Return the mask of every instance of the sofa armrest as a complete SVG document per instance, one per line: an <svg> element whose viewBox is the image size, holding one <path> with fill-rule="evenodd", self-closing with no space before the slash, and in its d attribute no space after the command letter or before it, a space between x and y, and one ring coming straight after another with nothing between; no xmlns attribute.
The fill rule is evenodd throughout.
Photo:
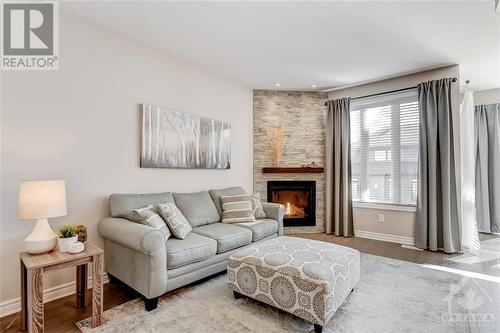
<svg viewBox="0 0 500 333"><path fill-rule="evenodd" d="M285 208L282 204L263 202L262 201L262 205L265 213L267 217L275 220L278 221L278 234L279 236L283 236L283 220L284 216Z"/></svg>
<svg viewBox="0 0 500 333"><path fill-rule="evenodd" d="M154 229L151 227L130 221L126 219L108 217L100 221L98 225L98 231L101 236L114 242L137 251L149 254L159 251L165 251L165 241L163 235L159 231Z"/></svg>
<svg viewBox="0 0 500 333"><path fill-rule="evenodd" d="M167 259L166 242L162 233L148 226L133 222L125 219L108 217L100 221L98 225L98 232L104 239L106 271L143 295L148 299L152 299L161 295L167 291Z"/></svg>

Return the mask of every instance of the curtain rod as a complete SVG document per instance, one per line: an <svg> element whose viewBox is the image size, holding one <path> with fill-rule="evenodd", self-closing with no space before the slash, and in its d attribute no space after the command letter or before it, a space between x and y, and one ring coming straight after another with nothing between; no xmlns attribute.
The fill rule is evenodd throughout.
<svg viewBox="0 0 500 333"><path fill-rule="evenodd" d="M390 93L400 92L403 91L417 88L417 86L413 86L411 87L410 87L399 89L388 91L362 96L351 98L351 101L354 100L365 98L379 96L377 95L382 95ZM452 77L452 82L456 82L457 80L458 79L454 77L453 79ZM329 102L325 102L325 105L329 104L327 103Z"/></svg>

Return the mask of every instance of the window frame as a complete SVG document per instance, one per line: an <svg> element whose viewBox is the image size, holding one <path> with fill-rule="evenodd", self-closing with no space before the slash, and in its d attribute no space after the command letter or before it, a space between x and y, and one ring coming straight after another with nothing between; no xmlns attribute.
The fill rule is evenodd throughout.
<svg viewBox="0 0 500 333"><path fill-rule="evenodd" d="M385 210L391 211L412 212L416 212L416 205L401 205L395 204L368 202L354 201L352 202L353 208L362 209Z"/></svg>

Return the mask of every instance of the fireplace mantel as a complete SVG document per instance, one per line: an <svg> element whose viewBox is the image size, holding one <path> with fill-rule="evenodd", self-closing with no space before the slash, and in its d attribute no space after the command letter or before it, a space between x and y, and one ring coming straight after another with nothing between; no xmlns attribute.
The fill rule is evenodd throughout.
<svg viewBox="0 0 500 333"><path fill-rule="evenodd" d="M263 167L262 170L263 173L324 173L324 168L322 167Z"/></svg>

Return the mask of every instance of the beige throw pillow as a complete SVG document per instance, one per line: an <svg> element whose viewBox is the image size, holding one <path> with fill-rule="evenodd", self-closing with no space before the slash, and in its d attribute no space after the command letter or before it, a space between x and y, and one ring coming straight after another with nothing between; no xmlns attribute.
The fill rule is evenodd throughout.
<svg viewBox="0 0 500 333"><path fill-rule="evenodd" d="M258 193L254 193L251 198L253 211L254 217L257 219L267 218L267 217L263 209L263 207L261 201L260 194Z"/></svg>
<svg viewBox="0 0 500 333"><path fill-rule="evenodd" d="M166 224L164 220L158 214L154 209L152 205L148 205L148 206L134 210L127 215L128 219L134 222L142 224L147 225L161 232L166 240L172 235Z"/></svg>
<svg viewBox="0 0 500 333"><path fill-rule="evenodd" d="M163 203L158 205L161 215L169 227L175 237L179 239L183 239L192 231L192 227L184 216L176 206L172 203Z"/></svg>
<svg viewBox="0 0 500 333"><path fill-rule="evenodd" d="M255 218L253 214L253 209L250 195L245 194L243 195L221 196L222 218L222 223L254 222Z"/></svg>

